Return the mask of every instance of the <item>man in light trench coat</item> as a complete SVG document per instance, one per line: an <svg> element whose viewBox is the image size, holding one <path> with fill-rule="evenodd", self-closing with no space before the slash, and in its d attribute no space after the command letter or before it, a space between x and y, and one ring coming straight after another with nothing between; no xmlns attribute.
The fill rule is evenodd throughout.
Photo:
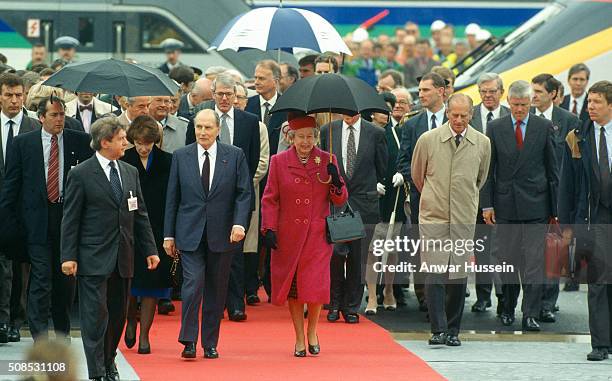
<svg viewBox="0 0 612 381"><path fill-rule="evenodd" d="M473 251L483 246L467 244L473 241L479 198L479 190L485 183L489 167L491 153L489 139L469 125L472 115L473 104L471 98L463 94L454 94L448 101L447 114L448 122L439 127L423 134L416 144L411 165L411 172L414 183L421 194L419 222L421 241L421 270L427 273L425 290L431 324L432 335L429 341L430 345L460 346L461 342L458 337L463 310L468 274L466 266Z"/></svg>

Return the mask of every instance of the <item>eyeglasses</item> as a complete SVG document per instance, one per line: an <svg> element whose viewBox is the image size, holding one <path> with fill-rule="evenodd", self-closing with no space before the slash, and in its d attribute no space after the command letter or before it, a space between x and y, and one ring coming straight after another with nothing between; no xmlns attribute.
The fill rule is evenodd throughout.
<svg viewBox="0 0 612 381"><path fill-rule="evenodd" d="M215 95L220 98L222 99L223 97L230 98L234 96L236 94L232 92L215 92Z"/></svg>

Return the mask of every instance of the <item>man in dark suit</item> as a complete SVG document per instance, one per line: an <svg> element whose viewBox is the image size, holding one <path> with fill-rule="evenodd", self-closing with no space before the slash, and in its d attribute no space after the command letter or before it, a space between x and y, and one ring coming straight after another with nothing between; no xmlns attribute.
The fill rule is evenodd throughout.
<svg viewBox="0 0 612 381"><path fill-rule="evenodd" d="M212 110L202 110L195 117L197 142L189 145L174 152L167 193L164 229L164 248L169 256L177 256L180 250L183 271L181 331L178 339L185 347L181 355L184 358L195 358L198 335L199 310L203 298L201 332L201 338L205 358L218 358L217 348L221 320L226 300L230 269L234 254L241 251L249 216L251 199L252 179L245 156L241 149L228 144L216 142L220 131L220 117Z"/></svg>
<svg viewBox="0 0 612 381"><path fill-rule="evenodd" d="M559 82L550 74L540 74L532 79L531 84L533 91L533 105L531 113L546 119L553 123L553 129L557 162L557 170L561 172L561 164L565 148L565 139L569 131L579 126L581 122L575 115L568 111L554 105L553 100L556 96ZM539 320L543 322L555 322L556 319L554 313L556 309L556 304L559 292L559 278L554 279L547 279L543 289L543 296L542 309ZM570 278L566 284L570 287L578 286L577 280Z"/></svg>
<svg viewBox="0 0 612 381"><path fill-rule="evenodd" d="M612 351L612 253L612 175L611 171L612 155L612 83L608 81L601 81L594 84L588 91L588 109L591 121L585 122L582 126L571 131L567 136L562 169L559 209L559 218L561 223L566 224L565 229L573 234L579 246L588 241L588 306L592 351L587 356L587 360L600 361L607 359Z"/></svg>
<svg viewBox="0 0 612 381"><path fill-rule="evenodd" d="M480 193L480 203L483 210L483 218L488 225L497 224L496 244L498 261L514 266L514 271L502 273L504 304L501 320L505 326L511 326L515 321L514 312L522 283L523 289L522 310L523 314L522 327L524 331L539 331L540 327L536 320L540 316L542 301L542 286L544 279L544 237L548 220L556 215L558 178L552 122L529 113L532 90L529 83L525 81L516 81L509 88L508 101L511 111L511 115L489 122L487 134L491 143L491 161L488 180Z"/></svg>
<svg viewBox="0 0 612 381"><path fill-rule="evenodd" d="M203 102L212 99L212 92L211 88L212 82L204 77L198 79L189 93L181 96L177 115L187 119L192 120L195 114L198 110L195 108Z"/></svg>
<svg viewBox="0 0 612 381"><path fill-rule="evenodd" d="M95 97L96 93L82 92L77 92L77 98L71 101L66 103L66 116L74 118L80 122L85 132L89 132L91 125L99 118L106 114L111 113L111 104L102 101Z"/></svg>
<svg viewBox="0 0 612 381"><path fill-rule="evenodd" d="M358 311L360 307L363 291L361 264L364 263L375 225L381 221L377 188L377 183L384 183L388 161L388 149L384 130L364 120L358 115L353 116L344 116L342 120L335 121L321 127L321 149L329 151L331 147L338 160L340 171L349 192L349 203L353 210L360 212L363 222L366 226L366 238L335 246L336 251L331 260L331 276L329 312L326 318L330 321L338 321L340 311L346 323L359 323ZM329 128L331 128L333 142L329 140Z"/></svg>
<svg viewBox="0 0 612 381"><path fill-rule="evenodd" d="M75 279L62 274L60 262L60 229L62 216L64 184L70 169L91 156L90 139L86 133L64 129L65 104L61 99L54 96L41 101L37 111L42 123L42 129L17 136L9 152L7 172L0 199L1 208L11 210L15 217L11 220L21 221L26 232L26 239L31 266L28 299L28 324L34 340L47 338L48 333L48 317L51 313L56 334L66 336L70 335L70 310L74 297Z"/></svg>
<svg viewBox="0 0 612 381"><path fill-rule="evenodd" d="M94 156L73 168L69 173L64 194L64 211L61 229L61 249L62 271L65 275L77 275L81 331L90 380L118 380L119 376L115 362L116 351L126 320L130 281L134 273L134 258L135 252L146 257L148 269L154 270L159 262L156 246L141 191L137 168L117 159L122 157L127 146L125 127L118 117L106 117L96 121L91 128L92 148L97 151Z"/></svg>
<svg viewBox="0 0 612 381"><path fill-rule="evenodd" d="M486 135L488 123L501 117L504 117L510 114L510 110L499 103L504 92L503 83L502 79L495 73L485 73L479 77L477 84L482 102L478 105L474 107L470 125L480 132ZM501 307L503 304L501 286L501 281L498 274L480 272L475 273L477 301L471 307L472 312L484 312L492 305L491 300L491 294L494 283L496 287L497 303L499 315L501 312ZM477 214L475 239L482 239L484 243L484 250L475 252L475 259L477 264L488 265L493 263L492 250L493 228L485 223L480 212Z"/></svg>
<svg viewBox="0 0 612 381"><path fill-rule="evenodd" d="M564 97L560 107L571 112L583 121L589 121L590 119L587 108L588 104L587 99L587 88L590 75L590 69L583 63L574 64L569 70L568 75L568 82L571 92Z"/></svg>
<svg viewBox="0 0 612 381"><path fill-rule="evenodd" d="M433 73L428 73L421 78L419 85L419 98L424 111L408 120L402 128L402 132L400 144L400 150L398 158L398 170L403 176L406 184L410 184L411 230L411 234L414 238L418 238L418 228L419 206L420 194L412 181L411 170L411 164L413 152L417 141L422 134L430 130L438 127L447 122L446 110L444 102L444 97L446 85L445 81L440 75ZM424 274L415 271L414 276L415 293L419 303L419 307L421 311L427 311L427 306L425 302L424 287ZM418 254L414 256L416 261L420 261Z"/></svg>
<svg viewBox="0 0 612 381"><path fill-rule="evenodd" d="M11 147L15 136L40 128L40 122L28 116L23 107L24 99L24 87L23 80L17 75L10 73L3 73L0 77L0 190L3 185L5 174L7 152ZM0 250L0 343L15 342L20 340L19 330L21 323L25 317L25 311L21 311L20 316L16 317L14 311L11 315L11 293L14 283L23 285L22 278L25 274L21 270L21 264L16 260L12 264L11 258L20 256L15 248L6 246Z"/></svg>

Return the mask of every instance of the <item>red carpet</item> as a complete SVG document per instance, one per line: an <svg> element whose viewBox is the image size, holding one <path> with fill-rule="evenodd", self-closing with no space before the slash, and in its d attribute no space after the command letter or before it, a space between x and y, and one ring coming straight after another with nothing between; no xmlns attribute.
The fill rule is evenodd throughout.
<svg viewBox="0 0 612 381"><path fill-rule="evenodd" d="M308 380L368 380L445 380L422 360L395 342L384 329L362 317L358 325L349 325L342 322L330 323L325 320L326 311L323 311L318 330L321 347L321 355L302 358L293 357L294 336L288 309L263 303L255 307L247 307L248 321L239 323L223 320L219 346L220 358L215 360L203 359L203 349L198 346L198 357L188 362L179 358L183 347L177 341L180 323L180 303L174 302L178 310L170 316L156 315L150 337L152 353L148 355L137 355L137 346L128 350L122 340L120 350L143 381L165 380L183 380L187 381L212 380L218 381L227 380L289 380L293 381Z"/></svg>

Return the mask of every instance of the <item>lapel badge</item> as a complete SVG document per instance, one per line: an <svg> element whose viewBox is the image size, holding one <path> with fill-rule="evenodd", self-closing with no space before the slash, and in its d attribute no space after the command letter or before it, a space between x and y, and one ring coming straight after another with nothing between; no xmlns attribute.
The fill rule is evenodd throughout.
<svg viewBox="0 0 612 381"><path fill-rule="evenodd" d="M317 165L320 165L321 161L321 158L318 156L316 156L314 160Z"/></svg>

